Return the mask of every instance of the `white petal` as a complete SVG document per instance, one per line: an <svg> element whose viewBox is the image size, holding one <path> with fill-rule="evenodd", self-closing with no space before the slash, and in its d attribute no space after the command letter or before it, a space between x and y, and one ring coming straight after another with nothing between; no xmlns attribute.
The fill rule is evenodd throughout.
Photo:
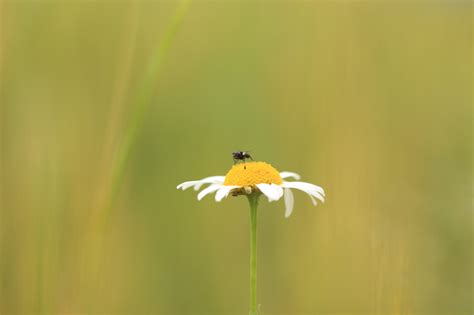
<svg viewBox="0 0 474 315"><path fill-rule="evenodd" d="M206 196L208 194L216 191L222 187L222 185L218 184L211 184L211 185L204 189L198 194L197 199L200 200Z"/></svg>
<svg viewBox="0 0 474 315"><path fill-rule="evenodd" d="M188 188L195 185L198 182L196 181L186 181L188 182L184 182L178 185L177 188L178 189L186 190Z"/></svg>
<svg viewBox="0 0 474 315"><path fill-rule="evenodd" d="M287 188L295 188L301 190L314 197L315 197L323 202L324 202L324 190L320 187L309 183L301 182L283 182L282 187Z"/></svg>
<svg viewBox="0 0 474 315"><path fill-rule="evenodd" d="M295 179L296 180L300 180L301 178L302 177L298 174L293 172L283 171L285 172L280 172L280 177L283 179L291 177Z"/></svg>
<svg viewBox="0 0 474 315"><path fill-rule="evenodd" d="M285 211L285 217L288 218L291 214L293 210L294 204L294 197L292 192L291 189L285 187L284 192Z"/></svg>
<svg viewBox="0 0 474 315"><path fill-rule="evenodd" d="M200 180L190 181L185 182L178 185L177 188L178 189L186 190L187 189L194 186L195 190L199 190L200 187L204 184L213 184L211 183L219 184L223 184L225 177L223 176L212 176Z"/></svg>
<svg viewBox="0 0 474 315"><path fill-rule="evenodd" d="M260 189L261 192L267 196L270 201L277 200L281 198L283 194L283 190L281 186L273 184L273 182L270 186L269 184L268 184L263 183L255 185Z"/></svg>
<svg viewBox="0 0 474 315"><path fill-rule="evenodd" d="M308 195L310 198L314 206L317 206L317 201L312 195L308 194Z"/></svg>
<svg viewBox="0 0 474 315"><path fill-rule="evenodd" d="M240 187L238 186L221 186L217 191L215 196L215 200L218 202L219 202L226 197L227 197L231 190Z"/></svg>
<svg viewBox="0 0 474 315"><path fill-rule="evenodd" d="M225 176L211 176L213 177L209 177L202 180L197 184L195 185L194 190L199 190L203 184L211 183L215 184L219 184L223 185L224 184Z"/></svg>

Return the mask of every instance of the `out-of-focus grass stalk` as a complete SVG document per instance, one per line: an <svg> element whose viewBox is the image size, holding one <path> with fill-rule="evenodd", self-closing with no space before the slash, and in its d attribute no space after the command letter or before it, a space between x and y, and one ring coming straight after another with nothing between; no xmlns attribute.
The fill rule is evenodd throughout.
<svg viewBox="0 0 474 315"><path fill-rule="evenodd" d="M91 224L89 236L86 241L90 245L88 255L90 261L86 264L82 280L86 279L90 286L92 279L96 280L100 270L104 236L112 209L112 206L122 183L127 162L130 156L130 153L142 127L145 115L150 106L159 74L165 59L177 32L190 4L191 0L182 0L178 5L172 18L163 36L152 53L143 80L141 84L135 101L132 105L130 121L124 131L123 140L120 144L116 154L111 160L110 172L105 172L109 178L102 189L99 205L95 210ZM92 307L98 295L96 289L91 288L90 292L85 294L89 295L88 304ZM99 289L100 285L96 282L93 287Z"/></svg>
<svg viewBox="0 0 474 315"><path fill-rule="evenodd" d="M179 4L165 33L163 38L157 45L151 56L142 84L140 85L137 97L132 109L131 118L124 132L123 140L118 150L118 154L112 159L110 186L105 197L105 201L98 210L99 214L98 225L103 228L107 223L111 208L116 196L122 182L126 164L129 158L131 150L142 126L145 115L150 105L156 83L164 60L171 46L181 22L185 15L190 4L191 0L182 0Z"/></svg>
<svg viewBox="0 0 474 315"><path fill-rule="evenodd" d="M171 46L181 22L185 15L190 4L191 0L183 0L179 4L162 40L158 44L152 56L148 66L134 106L130 122L126 128L123 141L116 158L113 161L111 186L106 202L101 210L100 226L104 226L108 220L110 214L110 210L122 182L126 163L128 161L132 147L143 124L144 117L150 105L154 90L155 84L158 78L164 60Z"/></svg>
<svg viewBox="0 0 474 315"><path fill-rule="evenodd" d="M101 162L98 169L97 192L97 199L93 209L103 209L107 196L110 192L111 174L111 162L116 151L117 135L120 132L124 114L124 101L130 79L130 75L133 63L133 58L135 54L137 34L140 16L139 13L139 6L137 1L131 1L128 10L128 16L122 36L123 40L119 48L118 69L110 103L108 120L105 132L105 139L102 147Z"/></svg>

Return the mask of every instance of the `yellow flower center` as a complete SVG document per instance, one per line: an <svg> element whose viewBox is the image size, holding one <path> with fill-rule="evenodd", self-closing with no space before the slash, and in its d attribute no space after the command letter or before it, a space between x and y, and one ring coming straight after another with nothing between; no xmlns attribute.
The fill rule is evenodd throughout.
<svg viewBox="0 0 474 315"><path fill-rule="evenodd" d="M247 162L234 165L227 174L225 178L224 185L231 186L253 186L257 184L264 183L270 184L273 183L278 185L282 185L282 179L278 171L274 167L267 163L263 162Z"/></svg>

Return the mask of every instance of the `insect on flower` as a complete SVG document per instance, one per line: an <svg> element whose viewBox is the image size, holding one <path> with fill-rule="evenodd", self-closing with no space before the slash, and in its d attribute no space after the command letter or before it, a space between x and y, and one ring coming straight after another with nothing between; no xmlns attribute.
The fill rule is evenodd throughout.
<svg viewBox="0 0 474 315"><path fill-rule="evenodd" d="M234 164L235 164L240 160L244 162L244 169L246 169L245 162L246 159L251 159L253 162L253 158L248 153L248 151L237 151L232 153Z"/></svg>
<svg viewBox="0 0 474 315"><path fill-rule="evenodd" d="M245 162L246 159L250 159L253 160L253 159L248 152L249 151L236 151L238 152L233 152L232 154L234 162L234 164L238 162L237 161L241 160Z"/></svg>

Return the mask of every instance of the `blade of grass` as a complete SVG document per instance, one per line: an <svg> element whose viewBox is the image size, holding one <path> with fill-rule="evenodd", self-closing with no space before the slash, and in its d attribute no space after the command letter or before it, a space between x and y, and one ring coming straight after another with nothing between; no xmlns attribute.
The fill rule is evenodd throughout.
<svg viewBox="0 0 474 315"><path fill-rule="evenodd" d="M99 275L103 256L102 252L105 234L115 199L123 181L125 170L130 154L142 128L145 116L150 106L158 78L164 62L183 19L192 0L182 0L177 7L162 38L157 44L151 55L142 83L140 84L138 93L132 109L130 121L125 129L123 136L123 140L118 148L118 152L111 161L110 172L107 172L111 178L105 182L109 183L103 192L102 201L92 215L90 230L86 235L87 259L82 266L83 270L80 280L82 284L90 289L86 295L86 304L89 305L89 311L93 310L95 299L99 298L100 294L98 294L102 285Z"/></svg>
<svg viewBox="0 0 474 315"><path fill-rule="evenodd" d="M164 61L189 6L191 0L183 0L179 4L163 38L159 43L152 56L143 81L141 85L129 125L126 129L121 147L112 167L112 180L110 194L108 200L103 209L101 221L101 226L107 223L111 206L116 198L117 192L120 187L122 182L126 164L130 156L130 153L137 137L143 125L144 118L147 111L150 106L151 100L154 92L154 88Z"/></svg>
<svg viewBox="0 0 474 315"><path fill-rule="evenodd" d="M102 146L101 161L98 167L97 171L99 175L97 181L96 200L92 210L103 209L107 203L109 198L112 179L111 177L113 164L111 162L116 154L117 142L117 135L121 133L124 119L124 109L125 105L124 102L130 80L130 74L132 69L136 46L136 42L140 17L139 4L137 1L131 1L128 7L128 12L121 38L123 38L122 42L119 48L119 57L117 63L118 67L110 103L108 121L105 130L105 138Z"/></svg>

